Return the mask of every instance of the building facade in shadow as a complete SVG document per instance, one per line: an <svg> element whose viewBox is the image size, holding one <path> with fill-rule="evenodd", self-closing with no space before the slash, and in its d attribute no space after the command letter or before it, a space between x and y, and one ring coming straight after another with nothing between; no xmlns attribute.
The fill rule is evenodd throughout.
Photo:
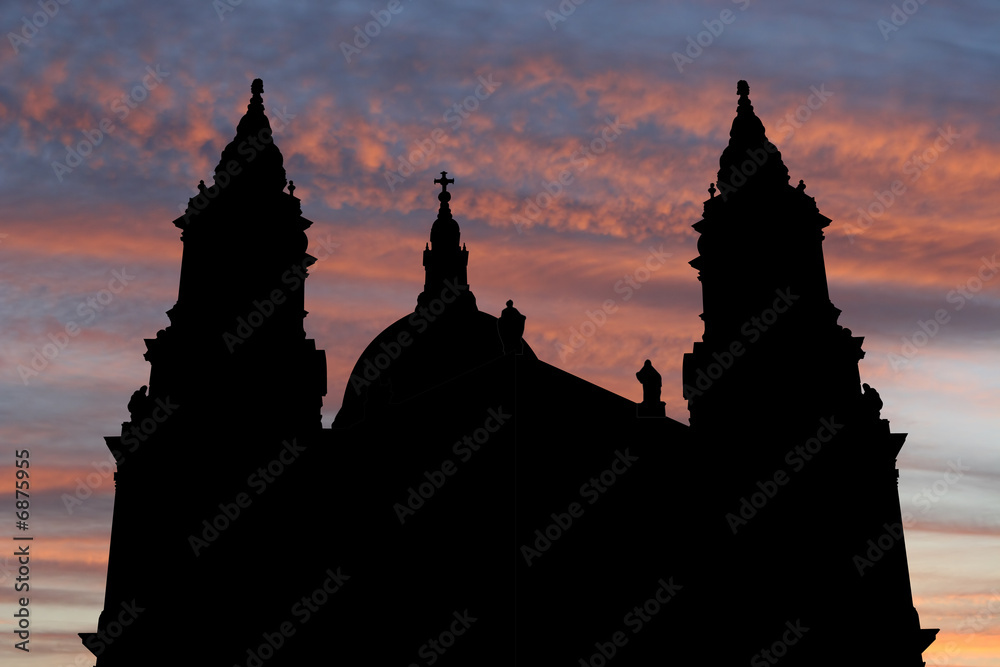
<svg viewBox="0 0 1000 667"><path fill-rule="evenodd" d="M684 359L683 379L691 425L664 416L660 377L650 360L635 360L643 401L628 400L540 360L523 337L532 320L513 304L478 304L467 275L478 248L466 246L451 206L455 180L441 173L437 212L422 256L426 279L414 306L367 345L346 380L343 405L331 429L319 427L326 358L305 335L306 220L270 134L257 79L250 104L214 175L174 223L184 231L181 288L167 328L147 342L151 381L131 399L122 435L106 439L119 461L106 597L97 632L80 634L101 667L127 664L296 665L315 660L344 665L646 665L662 663L918 666L936 631L920 628L910 588L894 461L906 435L891 433L876 391L860 383L861 339L842 327L828 293L822 249L823 229L829 224L801 183L796 188L740 82L737 114L700 222L696 268L703 286L705 334ZM109 632L126 608L134 612L127 627Z"/></svg>

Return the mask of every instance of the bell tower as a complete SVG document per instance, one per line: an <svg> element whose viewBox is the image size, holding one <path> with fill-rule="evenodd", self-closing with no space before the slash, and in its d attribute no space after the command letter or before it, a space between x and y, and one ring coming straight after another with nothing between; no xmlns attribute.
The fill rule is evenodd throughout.
<svg viewBox="0 0 1000 667"><path fill-rule="evenodd" d="M264 112L262 80L255 79L248 109L215 169L213 186L201 182L184 215L174 220L184 243L177 303L167 312L170 324L144 343L151 368L148 384L135 392L128 404L129 420L122 424L121 435L104 439L116 460L114 508L105 601L96 632L80 633L85 646L96 655L98 667L160 663L183 643L184 653L208 664L233 664L232 646L217 640L220 636L239 646L251 642L256 624L283 605L282 591L252 586L273 565L260 539L279 524L292 532L302 518L289 516L281 472L320 441L322 399L326 392L326 356L304 332L304 283L314 259L306 253L310 221L303 217ZM208 590L220 608L212 616L213 631L178 639L193 597ZM260 499L255 499L259 488L273 489Z"/></svg>
<svg viewBox="0 0 1000 667"><path fill-rule="evenodd" d="M699 256L690 262L702 282L704 334L684 358L683 380L695 445L712 467L712 495L704 497L706 563L715 554L726 554L714 571L712 599L745 600L746 605L729 611L741 619L728 630L731 647L764 645L777 626L797 617L812 631L785 660L791 666L842 663L845 648L855 664L917 667L938 630L921 629L910 586L895 462L907 434L891 433L877 391L860 383L861 339L837 323L840 312L830 301L822 249L823 231L830 223L800 182L793 188L778 148L769 141L749 99L749 84L739 81L737 114L720 161L717 184L710 185L702 219L697 223ZM889 546L876 565L865 559L865 547L878 539ZM719 663L737 658L720 646Z"/></svg>
<svg viewBox="0 0 1000 667"><path fill-rule="evenodd" d="M699 256L689 263L698 270L703 294L704 336L684 358L683 381L693 424L706 430L746 421L779 407L783 415L798 415L811 423L834 407L840 410L857 401L861 393L857 363L863 356L862 339L836 323L841 312L830 301L822 249L823 231L832 221L819 212L814 198L806 195L804 182L793 188L778 148L769 141L749 99L749 85L741 80L738 85L739 102L728 145L721 155L717 183L710 186L702 220L697 223Z"/></svg>

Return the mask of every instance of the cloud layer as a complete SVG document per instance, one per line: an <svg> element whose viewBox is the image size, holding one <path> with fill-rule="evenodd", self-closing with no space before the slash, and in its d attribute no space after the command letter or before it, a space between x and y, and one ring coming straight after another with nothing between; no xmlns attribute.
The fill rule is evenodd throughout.
<svg viewBox="0 0 1000 667"><path fill-rule="evenodd" d="M943 629L928 655L967 665L990 665L1000 654L996 569L983 555L998 547L1000 453L995 448L1000 278L996 274L1000 130L995 94L997 7L985 2L919 6L903 23L892 7L851 2L804 8L795 3L582 3L567 15L555 1L482 4L404 1L386 25L359 38L387 4L222 1L136 7L127 3L63 4L42 23L37 2L11 2L0 11L8 42L0 47L0 137L5 158L0 165L0 350L6 371L0 381L0 428L11 449L29 448L38 462L34 511L52 546L39 562L38 606L47 610L31 665L68 665L81 651L75 633L93 629L102 600L113 494L102 437L117 431L130 393L149 378L142 339L163 328L176 296L181 245L171 221L212 171L247 105L251 79L264 78L266 111L308 219L313 247L336 242L334 254L313 267L307 289L307 331L328 354L330 379L323 422L333 421L352 365L375 334L412 309L423 282L420 255L436 213L434 177L443 169L456 178L452 207L470 252L469 278L481 308L497 315L509 297L527 317L526 337L540 358L634 400L641 395L634 373L648 357L663 375L668 415L685 420L680 378L681 357L701 335L699 282L688 261L698 255L694 230L736 111L735 81L749 80L754 107L796 181L802 179L831 224L824 244L831 296L855 334L866 336L862 378L879 389L894 430L910 433L900 458L900 503L917 518L907 534L913 591L924 625ZM959 457L972 470L926 508L923 493ZM645 265L652 252L666 259L626 296L620 282ZM68 343L34 375L25 371L35 354L65 334ZM586 321L596 325L580 346L569 344ZM597 313L609 298L617 307L596 326Z"/></svg>

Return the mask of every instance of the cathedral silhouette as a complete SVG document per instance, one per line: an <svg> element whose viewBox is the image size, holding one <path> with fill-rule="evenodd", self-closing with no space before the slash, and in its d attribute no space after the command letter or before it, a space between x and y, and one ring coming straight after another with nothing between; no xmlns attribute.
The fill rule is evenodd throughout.
<svg viewBox="0 0 1000 667"><path fill-rule="evenodd" d="M667 664L919 666L938 630L921 628L911 595L895 463L906 434L891 433L877 392L860 381L861 339L837 323L840 312L829 299L822 247L826 219L800 180L797 188L751 105L747 82L739 81L737 114L699 222L698 257L691 261L702 284L704 336L683 359L683 391L690 410L690 426L665 416L660 376L649 360L635 360L643 401L636 403L540 360L522 336L531 319L513 305L478 304L466 276L470 257L451 209L455 179L441 172L438 211L422 256L426 279L413 312L403 314L367 345L346 379L342 407L330 429L320 425L327 359L303 329L309 226L271 135L257 78L247 111L216 167L212 187L203 183L176 224L184 245L178 298L165 329L145 341L151 377L128 401L129 420L106 442L118 462L105 603L95 631L79 635L99 666L181 664L255 667L279 665L642 665Z"/></svg>

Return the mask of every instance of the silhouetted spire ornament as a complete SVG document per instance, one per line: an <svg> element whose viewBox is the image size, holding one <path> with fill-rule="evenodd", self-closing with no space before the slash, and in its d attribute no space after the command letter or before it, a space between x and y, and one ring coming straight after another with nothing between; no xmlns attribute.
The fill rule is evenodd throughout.
<svg viewBox="0 0 1000 667"><path fill-rule="evenodd" d="M447 190L447 185L456 181L447 177L447 172L442 170L440 179L435 179L433 183L442 185L442 191L438 196L439 201L441 202L439 210L439 218L451 218L452 216L449 205L451 195Z"/></svg>
<svg viewBox="0 0 1000 667"><path fill-rule="evenodd" d="M447 190L447 185L456 181L447 177L447 172L443 171L440 179L434 179L433 183L442 185L442 191L437 195L440 202L438 217L432 227L430 241L433 249L439 244L458 247L460 232L457 222L453 219L449 204L452 195Z"/></svg>
<svg viewBox="0 0 1000 667"><path fill-rule="evenodd" d="M452 179L447 178L447 174L446 170L441 172L442 177L434 180L434 184L441 184L443 193L447 193L447 185L455 183L455 179L451 178Z"/></svg>
<svg viewBox="0 0 1000 667"><path fill-rule="evenodd" d="M718 176L719 192L724 200L733 193L743 191L744 186L751 184L773 187L788 184L789 176L777 147L767 139L763 124L755 114L749 96L749 85L744 79L737 83L737 92L739 96L737 115L732 124L729 144L721 156Z"/></svg>
<svg viewBox="0 0 1000 667"><path fill-rule="evenodd" d="M431 228L429 247L424 250L425 283L424 290L418 297L418 307L427 305L431 299L440 296L443 290L459 291L464 294L458 301L465 303L469 301L474 305L474 298L469 290L467 279L468 252L464 245L460 243L460 229L457 221L453 218L449 203L453 194L447 190L447 185L455 183L455 178L447 178L447 172L442 170L440 178L432 180L436 184L441 185L442 189L438 196L440 204L438 215Z"/></svg>
<svg viewBox="0 0 1000 667"><path fill-rule="evenodd" d="M219 164L215 168L215 185L225 191L237 188L283 191L287 183L281 154L273 142L272 132L262 99L263 84L261 79L254 79L251 85L252 95L245 114L239 122L235 138L223 150Z"/></svg>
<svg viewBox="0 0 1000 667"><path fill-rule="evenodd" d="M262 80L256 78L251 85L251 98L245 114L238 123L236 135L223 150L213 176L214 182L210 187L200 180L197 195L190 199L184 215L173 222L180 229L211 224L208 219L219 215L237 216L250 223L258 219L265 201L279 207L282 212L294 216L301 215L300 201L294 194L294 184L285 192L287 182L281 153L274 143L268 119L264 113Z"/></svg>
<svg viewBox="0 0 1000 667"><path fill-rule="evenodd" d="M665 417L665 402L660 400L662 383L662 378L652 365L648 358L641 369L635 374L643 388L643 399L637 408L637 417Z"/></svg>
<svg viewBox="0 0 1000 667"><path fill-rule="evenodd" d="M508 300L497 323L498 330L504 349L504 354L522 354L523 343L522 338L525 327L526 316L520 313L513 305L513 300Z"/></svg>

